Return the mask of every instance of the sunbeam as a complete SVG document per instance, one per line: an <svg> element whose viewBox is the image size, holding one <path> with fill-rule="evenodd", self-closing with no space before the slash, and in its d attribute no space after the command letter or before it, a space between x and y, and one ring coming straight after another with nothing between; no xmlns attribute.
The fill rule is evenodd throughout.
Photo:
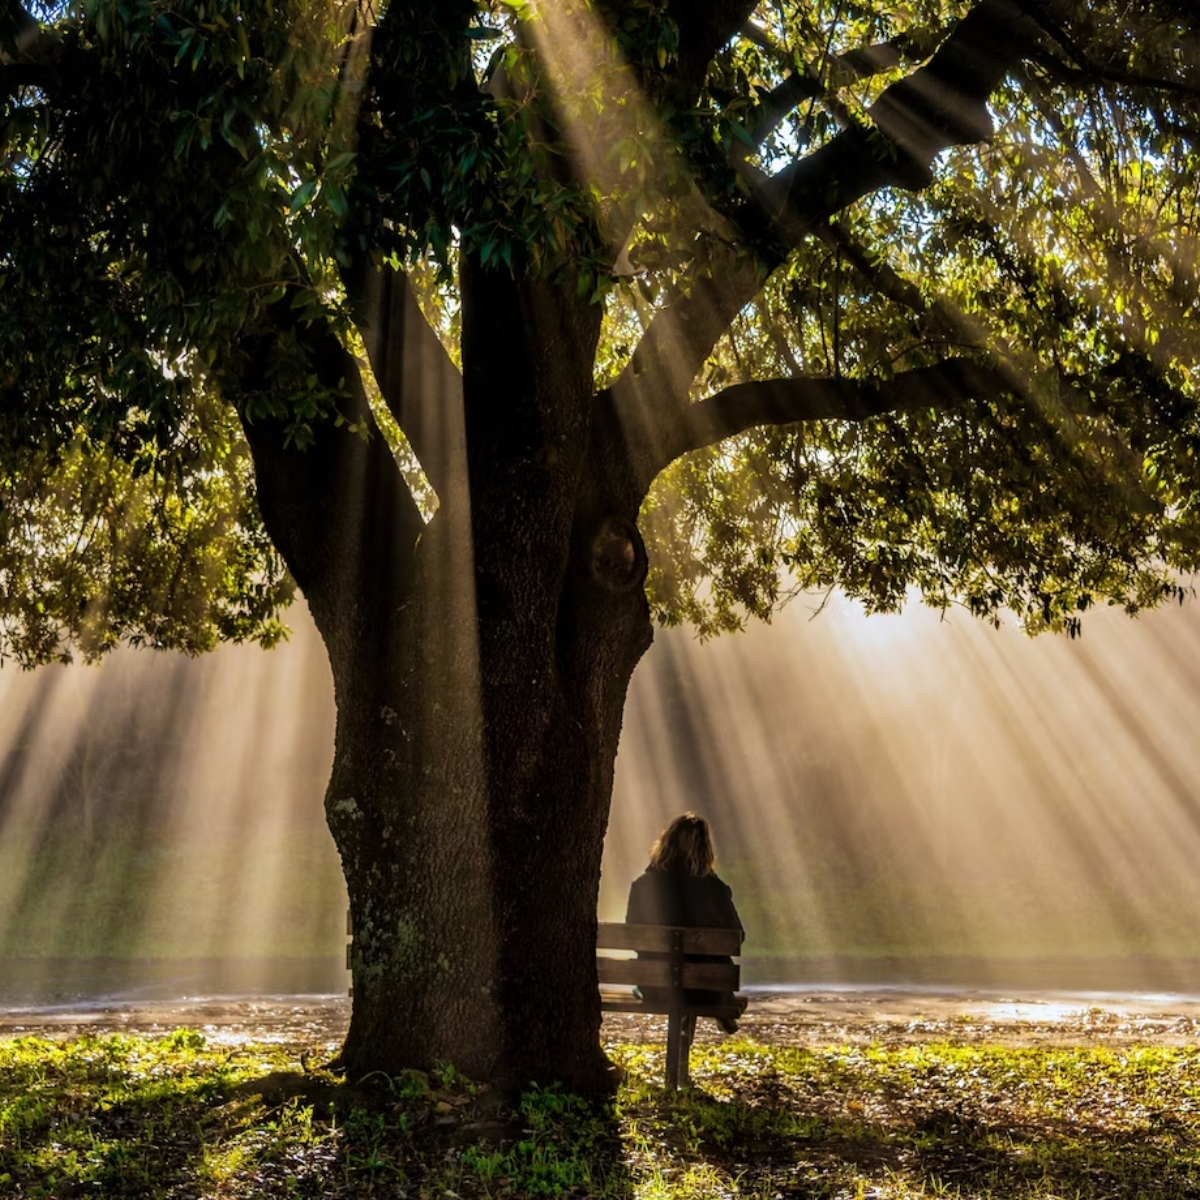
<svg viewBox="0 0 1200 1200"><path fill-rule="evenodd" d="M1014 629L991 630L964 616L944 620L920 607L898 617L866 617L837 598L812 621L803 600L786 609L774 626L699 649L678 634L662 634L631 700L631 729L621 754L601 905L603 919L620 919L625 882L640 869L644 847L672 813L694 807L713 816L723 865L748 921L748 955L779 959L762 977L793 978L812 972L1000 984L1033 975L1062 986L1107 980L1109 986L1197 986L1197 941L1190 927L1200 892L1189 866L1200 846L1184 800L1200 787L1200 761L1179 728L1199 699L1193 672L1173 648L1196 635L1197 619L1189 607L1148 614L1134 623L1115 613L1097 614L1082 641L1029 640ZM1097 685L1099 671L1121 680L1119 687Z"/></svg>
<svg viewBox="0 0 1200 1200"><path fill-rule="evenodd" d="M683 631L663 631L634 683L618 769L600 901L600 919L622 920L625 894L655 835L675 813L693 807L712 816L722 873L732 882L748 931L748 978L797 981L912 979L978 984L1040 978L1052 986L1199 987L1200 941L1193 928L1200 892L1193 867L1200 844L1193 812L1200 767L1188 729L1200 690L1187 648L1200 641L1200 615L1191 607L1153 612L1131 622L1115 612L1094 615L1082 640L1037 639L916 608L899 617L868 617L837 597L814 619L807 598L789 605L774 624L702 647ZM82 986L88 959L107 981L162 980L162 961L205 960L209 988L235 977L215 961L254 960L237 978L265 988L283 976L270 965L310 961L312 989L337 989L345 898L320 803L332 747L332 688L319 643L301 609L292 641L274 652L228 647L199 662L123 650L102 668L56 667L0 678L4 756L0 939L9 989L28 986L39 958L49 987Z"/></svg>
<svg viewBox="0 0 1200 1200"><path fill-rule="evenodd" d="M1023 3L762 11L652 3L620 16L582 0L402 8L335 2L288 10L221 18L79 10L100 51L48 33L36 62L0 45L13 113L3 269L6 402L19 433L4 483L15 563L0 570L15 606L0 625L0 653L24 665L111 655L103 668L58 665L0 678L0 1000L172 987L342 990L346 884L354 913L355 1013L345 1062L390 1071L443 1054L522 1058L536 1016L529 943L555 972L574 961L561 1044L592 1038L581 1079L599 1077L589 924L613 758L625 715L597 907L615 922L656 833L684 809L707 815L745 923L747 980L1185 988L1200 993L1200 758L1195 749L1200 619L1194 606L1147 612L1135 624L1095 603L1150 609L1196 566L1196 179L1164 162L1192 137L1114 76L1038 28ZM130 649L125 640L195 654L250 637L272 644L294 582L305 591L292 642L269 656L227 645L202 663ZM67 46L98 73L62 100L32 84ZM695 639L772 613L789 586L798 593L773 621L701 648ZM973 621L974 614L1087 636L1059 642ZM131 84L171 122L108 103ZM655 615L663 625L620 708Z"/></svg>

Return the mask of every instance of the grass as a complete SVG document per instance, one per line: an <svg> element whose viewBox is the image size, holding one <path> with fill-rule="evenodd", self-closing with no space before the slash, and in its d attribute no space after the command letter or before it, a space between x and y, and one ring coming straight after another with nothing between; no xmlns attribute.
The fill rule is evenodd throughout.
<svg viewBox="0 0 1200 1200"><path fill-rule="evenodd" d="M200 1033L181 1031L164 1038L113 1036L57 1042L29 1037L0 1042L0 1195L7 1197L269 1198L274 1197L521 1198L562 1196L600 1200L712 1200L718 1198L865 1200L952 1197L975 1200L1068 1200L1200 1198L1200 1050L1159 1048L1130 1050L967 1047L951 1044L810 1050L767 1046L742 1038L693 1050L694 1090L673 1097L661 1091L662 1048L615 1045L609 1053L626 1068L626 1080L614 1102L598 1109L555 1089L531 1089L515 1109L499 1109L487 1091L448 1068L438 1075L377 1076L354 1089L306 1063L292 1047L211 1044Z"/></svg>

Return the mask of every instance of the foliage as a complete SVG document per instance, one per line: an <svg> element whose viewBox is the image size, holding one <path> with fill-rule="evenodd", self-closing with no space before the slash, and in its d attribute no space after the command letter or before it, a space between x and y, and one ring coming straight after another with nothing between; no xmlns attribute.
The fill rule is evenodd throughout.
<svg viewBox="0 0 1200 1200"><path fill-rule="evenodd" d="M0 1179L9 1195L56 1196L80 1183L95 1185L106 1195L164 1195L170 1178L184 1166L203 1188L219 1182L232 1156L220 1143L220 1123L211 1119L214 1107L241 1083L285 1061L279 1049L266 1047L243 1050L207 1046L203 1034L183 1030L159 1039L128 1038L117 1035L62 1044L36 1039L17 1039L2 1046L4 1091L0 1122Z"/></svg>
<svg viewBox="0 0 1200 1200"><path fill-rule="evenodd" d="M210 423L189 416L175 435L171 454L158 460L139 432L129 428L131 451L94 441L81 433L69 445L26 452L0 480L0 662L9 655L22 664L70 659L72 645L92 661L122 640L193 653L208 651L221 641L255 640L269 647L285 634L277 610L292 599L293 586L258 517L248 456L239 434L215 412Z"/></svg>
<svg viewBox="0 0 1200 1200"><path fill-rule="evenodd" d="M1200 1181L1196 1136L1200 1112L1200 1059L1194 1049L1006 1049L938 1043L810 1050L768 1047L742 1038L693 1050L697 1088L674 1097L661 1091L662 1050L633 1045L612 1049L628 1074L613 1107L593 1107L556 1089L533 1089L513 1111L497 1110L487 1090L455 1074L377 1077L352 1090L279 1046L211 1044L200 1033L182 1031L160 1038L113 1036L54 1042L29 1037L0 1043L0 1180L7 1195L47 1198L90 1190L109 1196L435 1196L486 1197L583 1196L648 1200L796 1196L909 1198L970 1196L982 1199L1189 1197Z"/></svg>
<svg viewBox="0 0 1200 1200"><path fill-rule="evenodd" d="M519 274L572 279L606 311L594 372L601 388L617 379L652 321L727 273L749 268L762 286L696 367L693 400L740 381L803 377L886 382L910 370L963 358L1001 371L1007 390L880 415L767 426L689 455L664 472L643 510L654 565L649 588L660 618L714 632L769 613L791 587L843 587L873 610L895 609L914 588L938 607L961 601L982 617L1012 610L1028 628L1078 628L1078 614L1105 597L1133 611L1179 592L1176 580L1199 565L1197 356L1200 56L1194 22L1171 0L1092 6L1069 0L1047 7L1041 44L990 96L996 132L984 145L949 146L924 178L868 192L795 239L766 217L757 186L874 121L872 105L922 64L971 9L960 0L761 6L698 75L683 17L662 0L540 6L515 0L363 6L332 0L89 1L31 10L45 24L42 40L20 60L18 7L7 6L0 100L0 438L5 506L0 532L0 651L28 665L81 650L91 658L124 637L198 652L220 638L275 640L290 587L256 515L255 494L228 405L245 421L280 421L287 439L306 445L322 418L346 411L344 388L319 379L297 331L324 321L353 343L341 272L360 261L412 270L443 336L458 336L457 265L465 260ZM429 490L394 431L385 429L425 507Z"/></svg>
<svg viewBox="0 0 1200 1200"><path fill-rule="evenodd" d="M203 4L173 12L99 4L60 14L63 87L18 89L7 105L0 137L0 223L5 231L0 266L0 408L5 492L0 651L25 664L66 656L72 643L93 658L122 638L197 652L222 639L276 641L282 632L275 613L293 591L257 516L247 455L233 416L215 397L212 366L231 339L288 281L290 247L333 222L323 210L291 218L291 165L312 152L301 131L319 105L326 43L316 10L244 11L236 5L205 19ZM296 431L316 403L300 369L274 381L274 404L289 404ZM294 293L297 308L316 301L311 287Z"/></svg>
<svg viewBox="0 0 1200 1200"><path fill-rule="evenodd" d="M1139 20L1171 23L1149 5L1124 12L1132 23L1118 46L1106 44L1108 13L1082 18L1078 58L1097 56L1132 79L1167 79L1181 64L1192 89L1185 95L1085 87L1052 56L1017 73L991 98L996 131L985 147L953 148L942 157L929 188L866 197L789 255L710 360L695 389L697 397L735 380L817 373L850 377L895 373L966 350L1002 362L1025 382L1025 395L975 403L952 413L930 410L753 432L680 461L661 478L649 502L665 560L652 585L665 616L711 632L739 626L745 611L766 617L779 598L782 569L804 588L842 587L874 611L895 611L913 589L939 608L960 602L987 618L1009 609L1030 629L1078 629L1078 614L1105 597L1134 611L1173 594L1172 571L1192 574L1200 561L1196 518L1198 233L1197 46L1195 31L1163 42L1132 32ZM888 13L815 4L772 27L772 49L738 40L721 62L752 96L779 82L784 63L823 63L829 111L861 113L889 75L863 80L839 63L838 53L899 37L924 46L952 11L934 5L893 7ZM816 146L838 132L826 109L814 103L795 110L772 136ZM760 154L765 168L779 165L786 151L768 141Z"/></svg>

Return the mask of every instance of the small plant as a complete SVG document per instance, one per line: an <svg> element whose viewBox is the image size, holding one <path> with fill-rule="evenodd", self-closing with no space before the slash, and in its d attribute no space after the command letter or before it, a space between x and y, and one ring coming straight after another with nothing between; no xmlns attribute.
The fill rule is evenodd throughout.
<svg viewBox="0 0 1200 1200"><path fill-rule="evenodd" d="M429 1077L423 1072L409 1069L391 1079L390 1084L394 1095L400 1100L411 1101L425 1098L430 1095Z"/></svg>
<svg viewBox="0 0 1200 1200"><path fill-rule="evenodd" d="M613 1153L605 1145L612 1142L612 1117L557 1086L533 1087L522 1096L517 1108L519 1135L500 1147L466 1147L459 1158L467 1177L489 1194L521 1196L606 1195Z"/></svg>

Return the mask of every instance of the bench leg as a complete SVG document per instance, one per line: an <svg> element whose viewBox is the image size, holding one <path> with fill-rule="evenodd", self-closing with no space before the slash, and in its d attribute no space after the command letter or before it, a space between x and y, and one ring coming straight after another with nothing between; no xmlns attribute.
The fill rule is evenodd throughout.
<svg viewBox="0 0 1200 1200"><path fill-rule="evenodd" d="M680 1011L673 1006L669 1014L666 1055L666 1077L665 1081L667 1089L672 1091L677 1090L679 1083L681 1039L683 1019Z"/></svg>
<svg viewBox="0 0 1200 1200"><path fill-rule="evenodd" d="M669 1014L667 1041L666 1066L666 1087L673 1091L689 1085L689 1069L690 1049L694 1034L696 1022L695 1015L674 1011Z"/></svg>
<svg viewBox="0 0 1200 1200"><path fill-rule="evenodd" d="M680 1034L681 1040L679 1076L681 1086L686 1087L690 1086L690 1050L694 1035L697 1017L693 1014L687 1014L682 1017Z"/></svg>

